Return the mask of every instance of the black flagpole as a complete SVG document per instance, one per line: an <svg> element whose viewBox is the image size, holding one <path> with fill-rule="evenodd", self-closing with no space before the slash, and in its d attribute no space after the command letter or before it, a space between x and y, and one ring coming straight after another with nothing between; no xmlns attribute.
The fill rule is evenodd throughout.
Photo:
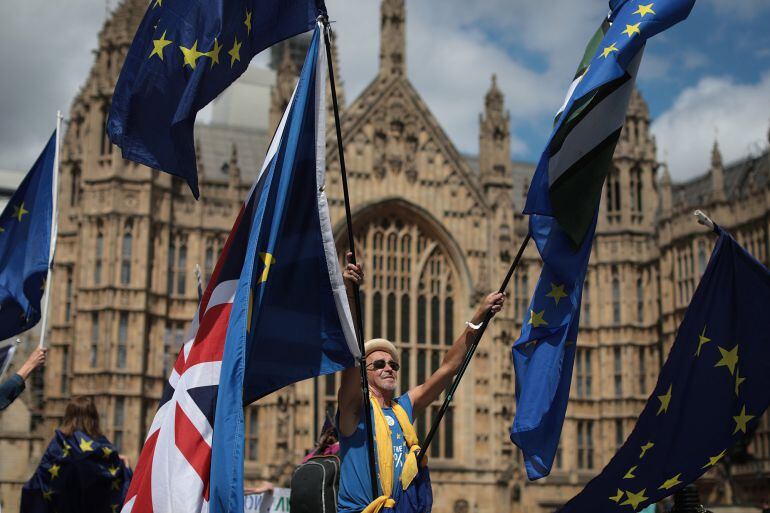
<svg viewBox="0 0 770 513"><path fill-rule="evenodd" d="M480 341L493 315L491 309L485 316L481 326L475 333L475 339L471 346L467 352L459 370L446 394L444 401L437 415L433 420L430 430L422 445L417 460L418 469L432 441L440 423L444 416L462 378L474 355ZM527 233L510 268L507 273L499 289L498 293L504 293L514 272L518 266L524 252L531 238L530 233Z"/></svg>
<svg viewBox="0 0 770 513"><path fill-rule="evenodd" d="M345 207L348 239L351 256L350 262L356 265L356 255L347 178L342 139L341 127L334 75L332 54L329 34L332 31L327 17L321 17L324 27L324 36L328 65L328 69L335 122L340 166L343 189ZM361 353L360 369L363 404L364 418L368 442L368 453L371 475L372 498L379 497L379 489L375 469L375 461L373 429L371 415L371 409L369 391L364 354L363 329L359 286L354 283L354 288L356 319L356 332L359 349Z"/></svg>

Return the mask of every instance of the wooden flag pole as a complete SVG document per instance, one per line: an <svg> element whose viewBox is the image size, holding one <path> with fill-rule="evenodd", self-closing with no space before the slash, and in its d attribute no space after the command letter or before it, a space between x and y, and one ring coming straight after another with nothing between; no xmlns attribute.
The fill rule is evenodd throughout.
<svg viewBox="0 0 770 513"><path fill-rule="evenodd" d="M345 207L348 241L351 254L350 263L356 265L356 255L349 195L338 103L335 82L330 39L331 27L328 18L322 16L320 20L324 27L324 37L336 130L336 134ZM354 288L356 319L356 333L359 349L361 353L361 359L359 363L363 401L364 418L368 444L368 456L370 468L370 475L373 499L379 496L379 488L375 470L375 463L374 442L369 391L365 362L363 335L363 321L359 286L354 283Z"/></svg>
<svg viewBox="0 0 770 513"><path fill-rule="evenodd" d="M58 228L58 181L60 160L61 129L63 117L60 111L57 111L56 134L55 154L52 181L52 205L51 236L48 268L44 284L45 289L41 307L41 328L39 342L39 347L44 349L46 335L51 287L51 280L53 273L53 266Z"/></svg>
<svg viewBox="0 0 770 513"><path fill-rule="evenodd" d="M417 459L418 469L432 441L440 423L444 416L453 398L459 384L471 361L489 323L493 316L493 314L490 310L486 315L481 326L475 333L475 339L471 346L467 352L459 370L446 394L444 401L439 410L437 415L433 420L430 430L424 441L421 445L421 449ZM531 239L530 233L527 233L498 291L500 294L505 292L512 276L519 264L525 250Z"/></svg>

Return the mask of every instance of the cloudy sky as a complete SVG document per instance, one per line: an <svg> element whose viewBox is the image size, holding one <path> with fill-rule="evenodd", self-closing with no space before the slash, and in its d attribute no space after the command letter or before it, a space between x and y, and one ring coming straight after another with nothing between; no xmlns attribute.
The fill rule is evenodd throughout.
<svg viewBox="0 0 770 513"><path fill-rule="evenodd" d="M583 48L607 10L607 0L481 0L471 3L466 0L408 0L408 75L461 152L477 153L478 118L492 73L496 73L512 117L513 158L535 162L546 140L552 116L561 103ZM765 149L770 125L770 31L770 3L766 0L698 0L690 19L650 41L639 77L639 87L650 106L660 159L668 162L674 179L684 179L702 173L708 166L711 145L717 137L727 162ZM91 64L98 31L110 7L114 8L117 0L69 0L62 2L24 0L0 19L0 136L0 169L27 170L53 128L56 109L67 112L72 98L84 81ZM377 71L379 0L326 0L339 42L342 74L349 102L368 84Z"/></svg>

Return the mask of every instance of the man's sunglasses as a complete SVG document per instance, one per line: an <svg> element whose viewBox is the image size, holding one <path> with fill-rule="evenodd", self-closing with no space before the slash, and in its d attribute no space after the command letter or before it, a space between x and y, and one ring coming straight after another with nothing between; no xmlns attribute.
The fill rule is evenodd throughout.
<svg viewBox="0 0 770 513"><path fill-rule="evenodd" d="M387 364L393 371L399 371L400 367L399 363L391 360L387 361L383 359L379 359L371 362L366 366L372 368L372 370L380 370L384 369Z"/></svg>

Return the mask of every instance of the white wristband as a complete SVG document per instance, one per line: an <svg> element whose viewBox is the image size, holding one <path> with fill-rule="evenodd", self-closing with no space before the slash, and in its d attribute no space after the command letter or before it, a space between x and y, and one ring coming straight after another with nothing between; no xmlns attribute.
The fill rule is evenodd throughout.
<svg viewBox="0 0 770 513"><path fill-rule="evenodd" d="M468 328L475 330L479 330L481 327L483 323L475 324L471 323L470 321L466 321L465 324Z"/></svg>

